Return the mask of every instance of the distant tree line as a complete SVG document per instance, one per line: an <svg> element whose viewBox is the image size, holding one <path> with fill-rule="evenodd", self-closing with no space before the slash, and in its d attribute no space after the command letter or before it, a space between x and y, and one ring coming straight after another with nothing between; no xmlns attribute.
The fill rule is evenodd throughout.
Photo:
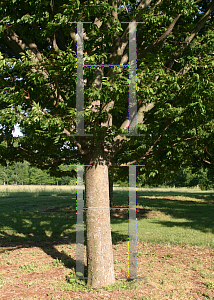
<svg viewBox="0 0 214 300"><path fill-rule="evenodd" d="M23 161L25 162L17 162L12 165L9 165L6 167L0 165L0 185L14 185L12 184L19 185L75 185L76 183L76 178L74 177L64 176L60 178L51 176L48 172L49 171L39 169L35 167L30 166L29 162ZM61 167L65 169L66 172L70 167L70 169L75 167L73 167L68 166L65 165Z"/></svg>
<svg viewBox="0 0 214 300"><path fill-rule="evenodd" d="M167 185L178 187L193 187L198 186L202 190L206 190L213 189L214 185L214 174L212 169L206 168L201 168L196 171L192 171L190 167L186 169L182 170L178 175L171 180L172 181L167 182Z"/></svg>
<svg viewBox="0 0 214 300"><path fill-rule="evenodd" d="M48 171L39 169L31 166L27 161L15 163L6 167L0 165L0 185L67 185L76 185L76 176L71 177L69 176L58 177L50 176ZM214 188L214 172L210 169L204 169L202 168L194 171L190 168L186 168L177 174L168 181L164 181L163 183L155 183L155 179L150 179L146 178L144 174L137 176L137 186L140 187L194 187L198 186L202 190L206 190ZM124 178L118 174L113 178L115 178L114 183L124 187L129 185L127 176ZM72 169L75 169L75 167L67 165L61 165L65 172Z"/></svg>
<svg viewBox="0 0 214 300"><path fill-rule="evenodd" d="M214 185L214 173L212 169L205 168L201 168L196 170L189 168L185 168L170 178L170 180L166 180L160 183L160 179L157 184L155 178L147 178L146 179L145 174L137 176L137 187L197 187L201 189L202 190L208 190L213 189ZM118 180L117 183L124 187L129 185L128 181L128 177L124 180Z"/></svg>

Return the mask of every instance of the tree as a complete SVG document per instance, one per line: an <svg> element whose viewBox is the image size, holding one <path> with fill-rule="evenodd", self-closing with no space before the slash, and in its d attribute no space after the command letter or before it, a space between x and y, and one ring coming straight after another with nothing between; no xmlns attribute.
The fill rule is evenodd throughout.
<svg viewBox="0 0 214 300"><path fill-rule="evenodd" d="M19 162L18 161L15 165L15 171L17 175L17 184L28 184L29 182L29 167L27 162L25 160L23 163Z"/></svg>
<svg viewBox="0 0 214 300"><path fill-rule="evenodd" d="M3 166L6 161L29 161L31 165L40 167L57 176L65 174L59 167L62 162L90 165L85 167L86 208L99 207L99 209L86 209L87 237L88 284L94 287L104 286L115 282L110 224L110 211L102 208L109 207L109 192L108 169L111 166L119 167L122 162L128 165L139 163L147 166L138 170L148 178L162 179L171 175L193 160L205 160L205 143L214 132L210 127L213 123L213 65L212 56L214 52L213 15L214 1L197 1L189 0L175 1L129 0L120 7L121 1L55 1L31 1L8 0L0 2L1 33L0 38L1 61L0 66L1 85L0 96L1 121L0 150L0 162ZM132 90L129 90L128 67L84 67L84 84L77 75L76 54L76 41L78 45L82 35L80 24L77 36L75 22L91 21L84 24L84 64L120 64L124 65L129 63L129 27L133 36L135 23L130 24L120 22L141 21L137 26L137 105L138 137L133 135L125 136L135 123L136 115L130 110L130 127L127 114L128 108L128 90L132 98ZM76 109L76 89L78 98L84 85L84 133L94 136L80 136L81 111ZM12 130L18 122L24 135L18 138L12 137ZM135 66L129 64L129 68L133 71L130 80L135 80ZM78 67L82 59L82 51L77 53Z"/></svg>
<svg viewBox="0 0 214 300"><path fill-rule="evenodd" d="M5 186L7 179L7 175L5 171L5 167L1 166L0 167L0 184L4 184Z"/></svg>

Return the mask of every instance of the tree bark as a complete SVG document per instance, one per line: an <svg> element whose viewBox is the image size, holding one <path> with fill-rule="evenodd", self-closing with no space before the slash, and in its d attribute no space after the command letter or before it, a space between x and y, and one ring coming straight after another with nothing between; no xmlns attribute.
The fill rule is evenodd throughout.
<svg viewBox="0 0 214 300"><path fill-rule="evenodd" d="M94 147L94 151L91 152L90 159L90 163L94 166L86 166L85 171L86 203L86 221L87 243L88 285L94 287L101 287L115 283L113 255L111 232L110 220L109 197L109 191L108 168L104 155L104 151L99 147Z"/></svg>

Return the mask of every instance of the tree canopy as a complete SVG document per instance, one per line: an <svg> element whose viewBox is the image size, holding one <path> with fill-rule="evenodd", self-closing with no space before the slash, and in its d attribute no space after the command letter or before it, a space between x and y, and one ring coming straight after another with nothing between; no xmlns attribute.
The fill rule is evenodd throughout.
<svg viewBox="0 0 214 300"><path fill-rule="evenodd" d="M37 165L56 170L63 160L76 162L88 152L94 140L104 142L111 164L118 162L141 162L160 152L167 162L177 160L181 154L183 161L185 149L189 149L190 144L196 146L193 151L198 159L198 152L202 152L203 159L207 160L212 147L208 144L200 146L196 139L212 135L213 121L213 22L213 2L207 1L129 1L122 6L111 1L56 1L16 1L2 1L0 10L1 22L0 50L1 51L1 161L25 158ZM74 139L76 116L76 24L72 21L92 21L84 24L85 34L84 44L85 52L85 63L128 64L128 25L122 21L142 21L137 26L137 48L138 58L137 81L138 123L139 133L146 134L138 144L134 136L128 139L119 135L127 128L128 104L128 68L84 68L84 78L85 132L94 134L92 138L78 137ZM13 127L17 122L25 136L17 138L12 137ZM118 161L114 157L121 148L123 153ZM102 88L100 88L100 75L102 79Z"/></svg>

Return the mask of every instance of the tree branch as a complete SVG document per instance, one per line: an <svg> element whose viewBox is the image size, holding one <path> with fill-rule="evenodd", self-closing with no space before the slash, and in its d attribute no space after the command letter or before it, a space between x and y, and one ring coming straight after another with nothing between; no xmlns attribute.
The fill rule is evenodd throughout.
<svg viewBox="0 0 214 300"><path fill-rule="evenodd" d="M150 5L152 1L153 0L142 0L139 4L137 8L137 11L141 9L143 10L144 9Z"/></svg>
<svg viewBox="0 0 214 300"><path fill-rule="evenodd" d="M78 142L77 142L70 132L66 129L64 128L63 132L62 133L62 134L66 134L73 143L78 147L78 151L80 155L87 155L89 152L89 150L84 150L82 149L82 145Z"/></svg>
<svg viewBox="0 0 214 300"><path fill-rule="evenodd" d="M167 149L163 147L164 148L157 149L159 150L154 151L147 156L151 155L154 155ZM112 162L109 166L114 167L121 167L121 164L117 163ZM123 166L127 166L132 165L132 162L129 162L125 164L122 164Z"/></svg>
<svg viewBox="0 0 214 300"><path fill-rule="evenodd" d="M14 52L16 52L16 56L20 58L20 52L26 52L27 50L31 52L32 54L31 58L32 62L37 63L44 62L44 59L37 46L35 43L31 42L26 43L22 40L20 38L17 34L17 33L11 30L7 35L5 33L4 38L14 49ZM56 98L55 104L57 105L60 101L64 101L60 93L58 82L57 83L56 77L54 77L54 81L56 86L56 89L52 83L48 84L52 92L55 94ZM49 78L49 74L48 71L43 68L39 68L38 70L34 67L30 68L34 73L39 72L43 75L44 79L45 79Z"/></svg>
<svg viewBox="0 0 214 300"><path fill-rule="evenodd" d="M162 132L153 144L143 156L137 159L132 161L132 162L127 163L127 165L135 164L137 162L146 158L150 153L155 146L159 141L165 132L168 128L174 121L173 119L171 122L169 122Z"/></svg>
<svg viewBox="0 0 214 300"><path fill-rule="evenodd" d="M125 164L122 165L128 165L126 166L130 165L135 164L135 163L148 157L158 153L162 151L167 150L167 148L162 147L155 151L151 151L160 139L160 135L159 137L155 142L143 156L138 159L128 162ZM185 139L182 140L184 141L191 140L196 138L200 136L198 134L197 136L189 137ZM120 167L120 164L116 163L111 163L110 166L116 167ZM173 143L171 146L171 148L177 145L179 143ZM206 161L207 163L212 164L207 161ZM166 129L165 127L164 132ZM162 133L163 135L163 132Z"/></svg>
<svg viewBox="0 0 214 300"><path fill-rule="evenodd" d="M54 81L56 86L57 94L57 98L55 102L54 103L55 107L57 107L61 96L60 93L60 91L59 86L55 75L54 77Z"/></svg>
<svg viewBox="0 0 214 300"><path fill-rule="evenodd" d="M183 51L187 49L187 48L195 37L199 32L201 29L205 24L209 18L209 17L211 13L214 9L214 0L210 5L210 6L202 17L198 22L195 27L192 31L190 35L191 36L187 36L184 42L181 46L180 48L182 52ZM178 53L176 53L173 58L169 59L166 63L166 66L170 68L172 68L174 64L175 59L179 57L180 56L180 52Z"/></svg>
<svg viewBox="0 0 214 300"><path fill-rule="evenodd" d="M213 157L213 155L207 150L207 146L205 146L205 148L206 152L210 155L209 156Z"/></svg>
<svg viewBox="0 0 214 300"><path fill-rule="evenodd" d="M57 162L61 161L65 161L73 159L81 156L82 155L77 155L65 158L62 158L51 161L51 163L45 163L45 162L40 160L37 155L33 152L25 149L22 147L20 147L18 148L25 152L27 156L31 157L35 157L34 161L36 161L40 164L46 166L51 166L55 164Z"/></svg>
<svg viewBox="0 0 214 300"><path fill-rule="evenodd" d="M204 162L210 165L214 165L214 164L204 159L203 160Z"/></svg>
<svg viewBox="0 0 214 300"><path fill-rule="evenodd" d="M143 50L145 51L141 52L140 57L139 55L138 59L141 59L146 56L147 53L152 51L153 49L157 47L162 43L164 43L164 42L170 34L172 31L177 22L182 15L183 14L178 14L178 15L169 26L162 36L158 39L145 49Z"/></svg>
<svg viewBox="0 0 214 300"><path fill-rule="evenodd" d="M22 52L26 52L26 50L29 50L33 54L35 55L33 61L33 62L37 62L40 60L42 60L42 56L38 49L37 45L35 43L31 42L28 43L30 44L27 44L20 39L17 33L12 30L9 31L7 28L5 31L5 33L3 36L4 39L8 44L14 51L14 55L15 54L20 57L21 57L20 53Z"/></svg>

